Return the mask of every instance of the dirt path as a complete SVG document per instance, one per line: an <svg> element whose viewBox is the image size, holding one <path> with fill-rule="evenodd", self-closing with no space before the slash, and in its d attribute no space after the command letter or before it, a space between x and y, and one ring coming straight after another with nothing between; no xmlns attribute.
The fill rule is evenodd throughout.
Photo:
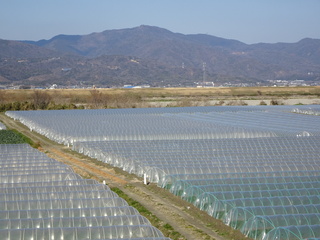
<svg viewBox="0 0 320 240"><path fill-rule="evenodd" d="M147 185L143 185L143 180L134 175L126 173L120 169L111 166L72 151L71 149L56 143L34 132L29 131L26 127L19 122L13 120L1 113L0 120L10 129L15 129L22 133L34 141L40 144L39 150L45 153L49 156L72 167L74 171L85 178L95 179L100 182L105 181L111 187L117 187L132 199L138 202L160 219L157 227L161 230L161 227L167 224L171 225L174 230L180 233L183 237L175 238L178 240L209 240L246 239L241 233L226 226L220 221L212 218L204 212L196 208L192 205L184 201L165 190L160 188L153 184Z"/></svg>

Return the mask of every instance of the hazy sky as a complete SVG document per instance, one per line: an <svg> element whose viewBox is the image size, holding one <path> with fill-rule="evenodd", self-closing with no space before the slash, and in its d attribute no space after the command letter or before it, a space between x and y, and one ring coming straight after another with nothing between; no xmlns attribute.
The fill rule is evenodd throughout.
<svg viewBox="0 0 320 240"><path fill-rule="evenodd" d="M59 34L77 35L88 34L95 32L101 32L105 30L129 28L145 25L157 26L176 32L187 34L203 33L220 37L239 40L246 43L252 43L265 42L269 43L282 42L296 42L306 37L320 39L320 0L1 0L0 7L0 38L8 40L32 40L49 39Z"/></svg>

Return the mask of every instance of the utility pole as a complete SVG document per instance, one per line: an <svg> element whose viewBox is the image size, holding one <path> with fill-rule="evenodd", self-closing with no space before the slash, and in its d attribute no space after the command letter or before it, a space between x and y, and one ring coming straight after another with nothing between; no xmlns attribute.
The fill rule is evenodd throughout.
<svg viewBox="0 0 320 240"><path fill-rule="evenodd" d="M205 86L206 78L206 62L203 62L202 68L203 72L203 88Z"/></svg>

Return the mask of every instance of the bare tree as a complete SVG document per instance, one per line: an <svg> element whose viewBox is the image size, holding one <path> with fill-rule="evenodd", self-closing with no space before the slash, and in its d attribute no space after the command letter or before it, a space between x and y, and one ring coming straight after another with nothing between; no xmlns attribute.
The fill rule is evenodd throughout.
<svg viewBox="0 0 320 240"><path fill-rule="evenodd" d="M95 89L90 91L91 97L91 103L94 109L95 108L99 108L103 107L104 104L106 104L106 97L99 91Z"/></svg>
<svg viewBox="0 0 320 240"><path fill-rule="evenodd" d="M35 90L32 95L33 102L35 109L46 109L50 102L52 98L51 97L49 94L43 91L37 90Z"/></svg>

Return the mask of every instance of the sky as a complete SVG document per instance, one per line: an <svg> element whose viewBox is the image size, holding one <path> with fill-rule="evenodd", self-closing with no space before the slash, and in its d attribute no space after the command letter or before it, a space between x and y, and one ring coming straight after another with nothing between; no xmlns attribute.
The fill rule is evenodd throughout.
<svg viewBox="0 0 320 240"><path fill-rule="evenodd" d="M49 39L59 34L76 35L81 35L115 29L131 28L143 25L155 26L167 29L173 32L187 34L207 34L219 37L238 40L248 44L263 42L268 43L284 42L293 43L307 37L320 39L320 0L1 0L0 7L0 39L11 40L34 40Z"/></svg>

